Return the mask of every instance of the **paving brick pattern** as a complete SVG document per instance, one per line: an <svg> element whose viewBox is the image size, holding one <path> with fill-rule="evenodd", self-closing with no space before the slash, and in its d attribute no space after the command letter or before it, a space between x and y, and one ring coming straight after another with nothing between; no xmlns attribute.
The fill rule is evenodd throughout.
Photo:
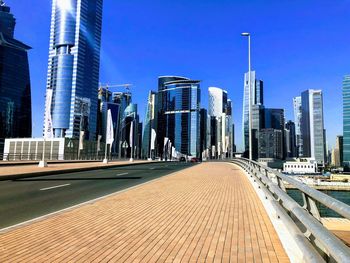
<svg viewBox="0 0 350 263"><path fill-rule="evenodd" d="M262 204L248 180L238 167L225 163L203 163L175 174L96 202L19 228L0 235L0 262L290 262Z"/></svg>

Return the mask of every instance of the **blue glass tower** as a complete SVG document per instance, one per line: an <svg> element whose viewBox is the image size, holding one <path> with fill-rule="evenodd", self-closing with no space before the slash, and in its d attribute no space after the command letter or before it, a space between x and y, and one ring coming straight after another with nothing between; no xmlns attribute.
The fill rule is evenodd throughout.
<svg viewBox="0 0 350 263"><path fill-rule="evenodd" d="M79 131L84 130L86 139L94 140L96 136L99 70L102 17L102 4L103 0L53 0L52 5L51 31L50 40L47 90L52 89L52 101L49 108L46 108L45 115L45 119L49 118L52 119L52 129L55 137L79 138ZM46 120L44 126L50 123ZM45 131L49 127L44 127Z"/></svg>
<svg viewBox="0 0 350 263"><path fill-rule="evenodd" d="M343 165L345 170L348 171L350 170L350 75L346 75L348 76L344 76L343 83Z"/></svg>
<svg viewBox="0 0 350 263"><path fill-rule="evenodd" d="M0 153L2 153L4 138L31 137L32 133L31 112L31 93L29 67L27 51L31 48L30 47L15 39L14 36L14 31L16 22L14 17L10 12L10 8L0 1L0 87Z"/></svg>
<svg viewBox="0 0 350 263"><path fill-rule="evenodd" d="M158 127L157 138L159 152L162 156L164 145L164 138L168 138L172 143L176 150L182 154L195 157L200 157L200 151L200 81L192 80L182 77L169 76L159 77L158 104Z"/></svg>

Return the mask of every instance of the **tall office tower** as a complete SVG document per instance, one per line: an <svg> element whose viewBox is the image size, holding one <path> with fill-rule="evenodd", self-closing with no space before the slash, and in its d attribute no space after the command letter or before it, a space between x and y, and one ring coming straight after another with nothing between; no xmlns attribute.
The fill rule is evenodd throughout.
<svg viewBox="0 0 350 263"><path fill-rule="evenodd" d="M345 75L343 81L343 162L344 170L349 171L350 171L350 75Z"/></svg>
<svg viewBox="0 0 350 263"><path fill-rule="evenodd" d="M111 110L114 132L114 141L112 145L111 152L115 154L119 153L120 139L120 130L122 122L123 115L126 108L131 102L131 93L127 92L112 92L106 87L100 86L98 93L98 105L97 116L96 135L101 137L100 141L105 142L106 138L107 116L108 110Z"/></svg>
<svg viewBox="0 0 350 263"><path fill-rule="evenodd" d="M80 131L83 130L85 134L85 139L94 140L96 137L96 130L98 98L98 89L100 58L101 29L102 21L102 4L103 0L52 0L52 6L51 29L50 39L48 73L47 86L47 100L45 113L44 130L44 135L48 135L48 131L52 130L55 137L62 137L75 138L79 137Z"/></svg>
<svg viewBox="0 0 350 263"><path fill-rule="evenodd" d="M32 133L31 112L31 92L29 66L27 52L30 47L15 39L14 34L15 26L16 22L14 16L10 12L10 7L6 6L3 1L0 0L0 153L2 153L5 138L26 137L31 137Z"/></svg>
<svg viewBox="0 0 350 263"><path fill-rule="evenodd" d="M164 150L171 144L177 152L184 155L196 157L200 156L200 87L200 81L188 79L184 77L168 76L163 76L158 78L158 127L157 131L158 141L157 139L159 154L165 158L168 156Z"/></svg>
<svg viewBox="0 0 350 263"><path fill-rule="evenodd" d="M209 106L208 110L210 116L221 117L222 113L225 113L227 109L227 91L224 90L216 87L210 87L208 88L209 94Z"/></svg>
<svg viewBox="0 0 350 263"><path fill-rule="evenodd" d="M266 128L268 129L262 129L259 133L259 158L268 158L279 159L283 159L283 140L282 131L280 130L275 129L271 128Z"/></svg>
<svg viewBox="0 0 350 263"><path fill-rule="evenodd" d="M211 146L215 146L215 148L218 153L216 154L218 157L225 158L229 157L232 151L232 139L230 134L232 133L232 101L228 99L227 91L214 87L209 87L208 92L209 90L209 115L213 117L217 118L217 124L216 129L217 141Z"/></svg>
<svg viewBox="0 0 350 263"><path fill-rule="evenodd" d="M295 124L294 122L290 120L285 125L285 149L286 157L290 158L297 157L298 157L297 151L296 138L296 131Z"/></svg>
<svg viewBox="0 0 350 263"><path fill-rule="evenodd" d="M157 93L153 91L149 92L146 114L144 122L144 129L142 147L142 157L147 158L155 158L156 154L156 146L155 148L157 137L156 131L157 129L157 107L156 109L157 103Z"/></svg>
<svg viewBox="0 0 350 263"><path fill-rule="evenodd" d="M264 114L262 127L264 128L259 132L259 158L273 158L284 159L285 155L284 146L284 123L285 125L284 116L284 109L277 109L265 108L263 110ZM265 156L269 156L263 153L271 153L271 149L264 149L264 147L271 147L267 142L272 140L268 139L272 136L273 133L273 138L279 142L281 140L281 144L277 145L274 152L278 154L268 155L273 157L263 157ZM265 141L260 141L265 135ZM265 132L261 135L260 135L263 129ZM277 138L279 136L282 138Z"/></svg>
<svg viewBox="0 0 350 263"><path fill-rule="evenodd" d="M295 128L296 134L296 141L298 157L304 156L303 155L303 148L302 141L303 143L301 132L301 125L302 117L301 96L300 96L293 98L294 117Z"/></svg>
<svg viewBox="0 0 350 263"><path fill-rule="evenodd" d="M206 155L205 151L207 150L207 130L208 122L207 124L208 118L208 113L206 109L202 108L200 111L200 150L201 158Z"/></svg>
<svg viewBox="0 0 350 263"><path fill-rule="evenodd" d="M337 136L336 141L335 147L332 151L332 162L331 160L332 165L336 166L337 167L341 167L343 164L343 136Z"/></svg>
<svg viewBox="0 0 350 263"><path fill-rule="evenodd" d="M245 73L244 82L244 88L243 109L242 128L243 132L243 143L245 151L248 152L249 150L249 73ZM251 102L252 106L255 105L263 105L264 100L263 99L263 81L261 80L256 79L256 72L252 70L251 75Z"/></svg>
<svg viewBox="0 0 350 263"><path fill-rule="evenodd" d="M325 132L324 128L323 107L323 96L321 90L308 90L301 93L302 102L302 114L301 131L303 142L303 157L307 157L314 158L319 164L324 165L326 156L325 155L325 137L324 139Z"/></svg>
<svg viewBox="0 0 350 263"><path fill-rule="evenodd" d="M252 106L252 156L253 160L257 160L259 157L258 149L259 141L259 132L263 127L264 129L264 106L259 104L260 105L256 104Z"/></svg>
<svg viewBox="0 0 350 263"><path fill-rule="evenodd" d="M337 136L336 140L336 144L335 145L336 149L338 149L339 155L339 159L340 161L339 166L342 166L343 164L343 136L339 136L341 135Z"/></svg>
<svg viewBox="0 0 350 263"><path fill-rule="evenodd" d="M136 104L130 103L124 111L120 130L121 136L120 142L120 146L119 150L120 152L119 156L123 158L140 158L142 141L142 123L140 123L138 112L138 108Z"/></svg>

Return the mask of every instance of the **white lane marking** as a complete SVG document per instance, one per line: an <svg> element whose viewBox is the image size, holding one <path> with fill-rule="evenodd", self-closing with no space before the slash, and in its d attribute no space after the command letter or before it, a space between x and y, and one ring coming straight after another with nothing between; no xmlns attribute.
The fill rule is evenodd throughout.
<svg viewBox="0 0 350 263"><path fill-rule="evenodd" d="M116 175L119 176L130 174L128 173L121 173L119 174Z"/></svg>
<svg viewBox="0 0 350 263"><path fill-rule="evenodd" d="M40 189L40 191L44 191L53 189L58 188L59 188L71 185L72 184L64 184L62 185L54 186Z"/></svg>
<svg viewBox="0 0 350 263"><path fill-rule="evenodd" d="M163 179L174 175L183 173L186 170L191 168L193 167L188 167L178 171L174 171L164 176L157 178L151 180L122 190L109 194L81 203L62 209L48 214L31 219L17 224L0 229L0 234L2 234L14 229L18 228L22 226L25 226L38 221L46 219L52 216L56 215L81 207L85 205L92 204L99 201L128 191L134 189L138 188L143 186Z"/></svg>
<svg viewBox="0 0 350 263"><path fill-rule="evenodd" d="M154 167L148 169L153 170L156 168Z"/></svg>

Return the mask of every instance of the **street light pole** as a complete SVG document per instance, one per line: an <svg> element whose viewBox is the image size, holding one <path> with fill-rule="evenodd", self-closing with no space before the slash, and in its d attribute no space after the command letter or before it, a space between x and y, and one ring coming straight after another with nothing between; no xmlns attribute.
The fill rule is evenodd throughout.
<svg viewBox="0 0 350 263"><path fill-rule="evenodd" d="M252 99L251 80L251 42L250 33L242 33L241 35L245 37L248 37L248 74L249 90L248 94L249 100L249 142L249 159L252 160Z"/></svg>

